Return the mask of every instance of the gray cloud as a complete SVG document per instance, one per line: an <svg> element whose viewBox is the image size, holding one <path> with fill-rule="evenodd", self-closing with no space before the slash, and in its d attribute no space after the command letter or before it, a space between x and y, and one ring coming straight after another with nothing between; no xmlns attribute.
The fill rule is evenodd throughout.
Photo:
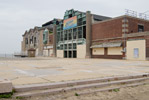
<svg viewBox="0 0 149 100"><path fill-rule="evenodd" d="M148 0L0 0L0 53L12 53L17 52L21 50L21 46L22 34L27 30L34 27L35 26L40 26L44 23L54 18L63 18L64 12L69 9L73 8L77 10L84 11L90 10L93 13L101 15L109 16L113 17L118 16L125 14L124 10L127 9L131 9L140 12L144 12L148 10L149 10L148 6L149 2Z"/></svg>

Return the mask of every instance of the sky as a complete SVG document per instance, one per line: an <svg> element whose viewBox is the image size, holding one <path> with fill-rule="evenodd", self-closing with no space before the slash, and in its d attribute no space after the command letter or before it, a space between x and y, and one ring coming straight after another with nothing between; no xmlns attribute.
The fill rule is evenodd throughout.
<svg viewBox="0 0 149 100"><path fill-rule="evenodd" d="M84 11L82 12L90 11L94 14L102 15L111 17L115 17L120 16L125 14L125 9L129 9L141 13L146 12L148 15L149 8L148 3L149 5L149 0L0 0L0 54L4 54L4 53L8 54L17 52L21 52L21 46L22 36L26 30L30 30L28 29L33 28L36 26L40 26L45 23L53 19L54 18L63 18L65 11L73 8L75 10Z"/></svg>

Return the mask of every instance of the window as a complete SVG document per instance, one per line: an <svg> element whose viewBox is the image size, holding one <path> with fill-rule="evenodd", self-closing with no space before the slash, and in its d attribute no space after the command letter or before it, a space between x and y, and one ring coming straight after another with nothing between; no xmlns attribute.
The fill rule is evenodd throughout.
<svg viewBox="0 0 149 100"><path fill-rule="evenodd" d="M25 39L26 43L27 45L28 43L28 38Z"/></svg>
<svg viewBox="0 0 149 100"><path fill-rule="evenodd" d="M76 43L73 44L73 49L76 49Z"/></svg>
<svg viewBox="0 0 149 100"><path fill-rule="evenodd" d="M134 58L138 58L139 56L139 49L138 48L134 48Z"/></svg>
<svg viewBox="0 0 149 100"><path fill-rule="evenodd" d="M61 32L61 41L63 41L63 32Z"/></svg>
<svg viewBox="0 0 149 100"><path fill-rule="evenodd" d="M67 49L67 44L64 44L64 49Z"/></svg>
<svg viewBox="0 0 149 100"><path fill-rule="evenodd" d="M67 40L67 33L65 33L64 36L64 40Z"/></svg>
<svg viewBox="0 0 149 100"><path fill-rule="evenodd" d="M79 27L78 30L78 38L82 38L82 27Z"/></svg>
<svg viewBox="0 0 149 100"><path fill-rule="evenodd" d="M72 40L72 36L70 32L69 34L68 32L69 40Z"/></svg>
<svg viewBox="0 0 149 100"><path fill-rule="evenodd" d="M62 50L63 49L63 45L60 45L60 49Z"/></svg>
<svg viewBox="0 0 149 100"><path fill-rule="evenodd" d="M144 32L144 26L142 25L138 25L138 32Z"/></svg>
<svg viewBox="0 0 149 100"><path fill-rule="evenodd" d="M72 49L72 44L67 45L69 46L69 49Z"/></svg>
<svg viewBox="0 0 149 100"><path fill-rule="evenodd" d="M77 37L77 29L75 29L77 28L73 29L73 39L76 39Z"/></svg>
<svg viewBox="0 0 149 100"><path fill-rule="evenodd" d="M86 26L83 26L83 38L86 39Z"/></svg>

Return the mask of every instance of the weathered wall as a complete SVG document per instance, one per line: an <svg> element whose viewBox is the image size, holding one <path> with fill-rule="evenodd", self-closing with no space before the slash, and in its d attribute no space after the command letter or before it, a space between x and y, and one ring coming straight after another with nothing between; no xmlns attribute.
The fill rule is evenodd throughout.
<svg viewBox="0 0 149 100"><path fill-rule="evenodd" d="M146 57L149 58L149 36L147 36L146 39Z"/></svg>
<svg viewBox="0 0 149 100"><path fill-rule="evenodd" d="M122 55L122 47L110 47L112 48L108 48L108 55Z"/></svg>
<svg viewBox="0 0 149 100"><path fill-rule="evenodd" d="M53 34L49 34L49 44L52 44L53 46Z"/></svg>
<svg viewBox="0 0 149 100"><path fill-rule="evenodd" d="M106 21L105 21L95 24L92 25L92 40L102 39L106 38L110 38L115 37L113 38L117 37L121 37L122 35L122 18L118 19L117 19Z"/></svg>
<svg viewBox="0 0 149 100"><path fill-rule="evenodd" d="M144 26L144 31L149 31L149 21L144 20L136 18L128 17L127 16L128 22L129 27L128 25L129 34L130 33L134 33L138 32L138 26L139 24Z"/></svg>
<svg viewBox="0 0 149 100"><path fill-rule="evenodd" d="M84 45L77 45L77 58L85 58L86 54L86 44L82 44Z"/></svg>
<svg viewBox="0 0 149 100"><path fill-rule="evenodd" d="M48 57L49 55L49 51L47 50L43 50L43 56Z"/></svg>
<svg viewBox="0 0 149 100"><path fill-rule="evenodd" d="M49 52L49 56L51 56L52 58L53 54L53 49L50 49Z"/></svg>
<svg viewBox="0 0 149 100"><path fill-rule="evenodd" d="M127 59L134 60L146 60L146 41L144 40L133 40L131 41L127 41L127 52L126 54L127 56L126 55ZM139 57L137 58L134 57L134 48L138 48L139 50Z"/></svg>
<svg viewBox="0 0 149 100"><path fill-rule="evenodd" d="M92 50L92 54L95 55L104 55L104 48L93 48Z"/></svg>
<svg viewBox="0 0 149 100"><path fill-rule="evenodd" d="M63 58L64 56L64 51L62 50L57 50L57 57Z"/></svg>
<svg viewBox="0 0 149 100"><path fill-rule="evenodd" d="M39 50L38 53L39 51L39 56L42 56L43 54L43 31L45 30L40 30L39 33L39 42L38 46Z"/></svg>

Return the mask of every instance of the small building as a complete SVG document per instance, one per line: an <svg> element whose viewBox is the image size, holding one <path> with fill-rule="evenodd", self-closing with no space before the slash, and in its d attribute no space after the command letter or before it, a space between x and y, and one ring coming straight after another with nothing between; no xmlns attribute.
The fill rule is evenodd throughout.
<svg viewBox="0 0 149 100"><path fill-rule="evenodd" d="M52 20L42 25L42 27L34 27L34 29L29 29L31 30L27 31L23 34L22 49L22 53L27 54L29 56L30 53L29 52L34 49L35 51L35 56L44 56L48 57L49 56L53 56L53 25L58 23L59 21L59 19L55 19L53 20Z"/></svg>
<svg viewBox="0 0 149 100"><path fill-rule="evenodd" d="M28 57L35 57L36 50L32 48L28 50Z"/></svg>

